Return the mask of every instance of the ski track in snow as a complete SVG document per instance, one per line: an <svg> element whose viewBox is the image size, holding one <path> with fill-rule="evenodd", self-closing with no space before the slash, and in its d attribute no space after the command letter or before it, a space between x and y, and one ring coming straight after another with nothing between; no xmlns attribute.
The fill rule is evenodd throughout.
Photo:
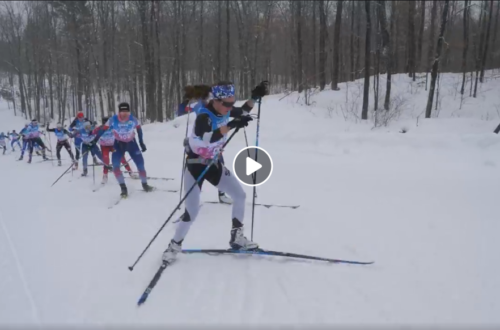
<svg viewBox="0 0 500 330"><path fill-rule="evenodd" d="M255 207L254 238L262 248L350 260L375 261L371 266L335 264L263 256L183 254L165 271L144 305L137 309L136 302L160 265L161 256L176 228L169 222L132 273L127 270L179 202L179 194L159 191L142 194L139 180L127 180L130 197L108 210L108 206L119 197L120 189L113 176L95 193L92 175L80 178L82 167L50 186L70 164L59 167L46 162L26 164L27 157L18 163L19 151L0 157L0 226L0 325L220 325L376 325L399 324L424 325L500 325L500 306L496 294L500 289L499 267L495 253L500 248L498 215L500 136L491 133L500 121L494 110L500 100L498 79L489 81L477 99L468 98L461 111L450 89L459 75L441 75L442 110L438 119L415 121L424 106L427 94L421 89L406 95L410 103L397 122L372 130L373 123L354 123L328 107L345 102L345 93L327 91L313 96L314 108L296 103L296 93L278 102L282 95L265 97L262 107L260 145L273 157L274 173L266 184L257 188L257 202L301 206L296 209ZM148 150L144 155L148 176L176 178L172 181L150 181L160 189L180 189L182 144L186 125L186 115L168 123L143 126ZM231 206L205 204L184 243L183 248L228 248ZM0 132L20 128L25 120L14 117L2 99L0 103ZM237 134L223 153L231 172L233 158L245 145L244 134ZM408 82L404 75L395 75L392 95L408 91ZM247 237L250 233L252 188L244 186L247 196L245 219ZM200 202L217 200L217 190L205 182ZM255 120L247 129L249 144L255 144ZM101 180L102 168L95 168L96 186ZM183 213L183 207L173 215L171 223ZM398 132L403 126L409 129L405 135ZM348 85L350 90L358 88L356 83ZM278 125L284 117L288 125ZM62 150L63 161L70 161Z"/></svg>

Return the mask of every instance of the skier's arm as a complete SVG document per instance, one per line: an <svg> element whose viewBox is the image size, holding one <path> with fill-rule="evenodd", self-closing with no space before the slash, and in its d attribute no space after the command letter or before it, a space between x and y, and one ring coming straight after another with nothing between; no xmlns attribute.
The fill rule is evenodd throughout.
<svg viewBox="0 0 500 330"><path fill-rule="evenodd" d="M253 109L254 101L251 99L250 99L246 101L247 102L240 107L235 107L233 106L232 110L230 112L230 117L235 118L240 117L243 115L249 115L250 111Z"/></svg>
<svg viewBox="0 0 500 330"><path fill-rule="evenodd" d="M78 119L76 118L75 118L70 125L69 128L72 129L75 127Z"/></svg>
<svg viewBox="0 0 500 330"><path fill-rule="evenodd" d="M143 134L142 127L139 125L136 126L137 135L138 133L139 144L143 145L144 143L143 138Z"/></svg>

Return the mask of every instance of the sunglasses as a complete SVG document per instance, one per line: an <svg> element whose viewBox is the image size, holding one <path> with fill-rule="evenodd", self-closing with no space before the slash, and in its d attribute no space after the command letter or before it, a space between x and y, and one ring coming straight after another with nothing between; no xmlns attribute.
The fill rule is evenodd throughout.
<svg viewBox="0 0 500 330"><path fill-rule="evenodd" d="M234 106L235 102L229 102L223 101L219 99L218 101L221 102L222 105L227 108L232 108Z"/></svg>

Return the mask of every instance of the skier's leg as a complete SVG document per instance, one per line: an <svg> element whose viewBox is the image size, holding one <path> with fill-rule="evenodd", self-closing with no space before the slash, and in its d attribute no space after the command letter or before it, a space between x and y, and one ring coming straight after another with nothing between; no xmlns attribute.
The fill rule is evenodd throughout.
<svg viewBox="0 0 500 330"><path fill-rule="evenodd" d="M120 185L125 185L125 181L122 172L120 168L120 160L123 155L124 151L124 147L120 148L118 147L119 143L120 142L115 142L114 152L112 154L112 160L113 172L117 180Z"/></svg>
<svg viewBox="0 0 500 330"><path fill-rule="evenodd" d="M130 172L128 173L132 174L132 170L128 162L126 160L124 155L121 160L121 164L124 165L125 168L127 172Z"/></svg>
<svg viewBox="0 0 500 330"><path fill-rule="evenodd" d="M11 142L11 145L12 151L15 151L14 146L14 144L16 140L14 138Z"/></svg>
<svg viewBox="0 0 500 330"><path fill-rule="evenodd" d="M101 146L101 147L103 162L105 165L109 165L109 160L110 162L109 155L111 148L110 146ZM104 166L103 169L103 174L106 175L108 174L108 170L107 166Z"/></svg>
<svg viewBox="0 0 500 330"><path fill-rule="evenodd" d="M70 156L72 161L74 162L75 160L74 156L72 152L71 147L68 141L65 141L63 145L67 151Z"/></svg>
<svg viewBox="0 0 500 330"><path fill-rule="evenodd" d="M198 215L199 209L201 189L202 182L196 185L191 192L187 197L185 201L185 212L182 217L182 221L178 223L175 234L174 233L173 241L178 244L181 244L188 232L192 224L196 219ZM184 186L187 192L195 183L196 179L191 172L186 167L184 175Z"/></svg>
<svg viewBox="0 0 500 330"><path fill-rule="evenodd" d="M232 202L231 198L228 197L224 192L219 189L218 192L219 202L227 204L231 204ZM224 159L222 154L221 154L219 159L221 164L224 165Z"/></svg>
<svg viewBox="0 0 500 330"><path fill-rule="evenodd" d="M84 144L82 144L82 155L83 171L85 175L87 173L88 161L88 155L90 151L86 145Z"/></svg>
<svg viewBox="0 0 500 330"><path fill-rule="evenodd" d="M213 182L212 176L206 179L221 191L228 194L233 198L232 219L232 225L230 242L230 246L234 249L253 249L258 248L258 244L251 241L246 238L243 233L243 222L244 218L246 194L236 178L229 170L219 163L221 170L221 175L218 182Z"/></svg>
<svg viewBox="0 0 500 330"><path fill-rule="evenodd" d="M56 146L56 156L59 161L61 160L60 152L63 146L63 143L59 142L58 142Z"/></svg>
<svg viewBox="0 0 500 330"><path fill-rule="evenodd" d="M137 167L138 171L141 181L144 184L142 185L147 184L147 176L144 164L144 159L141 152L138 147L137 142L133 141L132 141L127 144L128 151L130 155ZM121 156L120 159L121 161Z"/></svg>

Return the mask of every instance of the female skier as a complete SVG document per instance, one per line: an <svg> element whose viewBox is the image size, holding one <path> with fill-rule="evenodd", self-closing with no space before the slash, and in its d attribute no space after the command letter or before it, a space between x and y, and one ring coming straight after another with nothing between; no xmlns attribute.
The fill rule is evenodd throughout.
<svg viewBox="0 0 500 330"><path fill-rule="evenodd" d="M247 126L252 117L243 115L240 111L231 111L235 102L235 92L234 85L230 82L221 82L211 88L213 99L207 105L200 106L191 135L188 139L186 146L187 157L184 178L184 183L186 191L195 185L201 174L219 153L227 138L229 131L235 128L242 128ZM204 181L206 180L221 191L227 193L233 198L232 217L232 226L229 244L233 249L242 249L249 250L258 248L258 244L247 239L243 232L243 223L246 195L239 182L223 164L219 158L216 164L212 164L204 176L187 197L185 201L185 212L168 247L163 254L163 260L167 262L174 261L178 252L182 250L181 245L189 230L192 223L196 220L199 209L201 188ZM261 97L265 95L267 90L267 81L254 90ZM230 116L235 119L229 121Z"/></svg>

